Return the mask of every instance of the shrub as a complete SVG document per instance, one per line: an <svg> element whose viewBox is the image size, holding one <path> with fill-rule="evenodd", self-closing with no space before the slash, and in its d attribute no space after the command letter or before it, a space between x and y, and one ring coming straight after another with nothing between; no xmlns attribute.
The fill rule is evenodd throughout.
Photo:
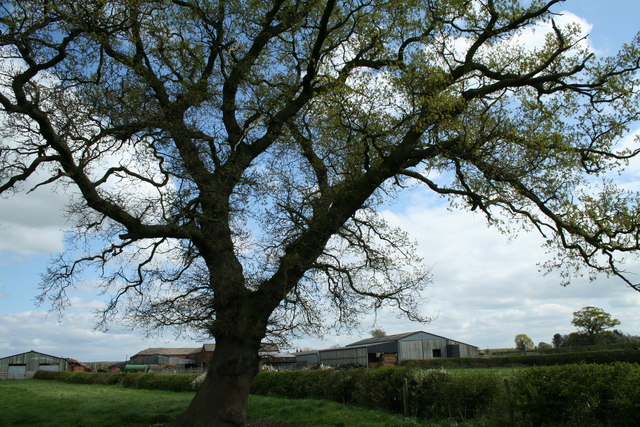
<svg viewBox="0 0 640 427"><path fill-rule="evenodd" d="M511 394L512 404L519 417L532 425L574 423L581 423L585 421L596 421L603 424L627 425L631 426L640 424L638 381L640 377L640 366L633 364L623 363L607 365L579 364L548 367L536 367L520 371L512 379Z"/></svg>
<svg viewBox="0 0 640 427"><path fill-rule="evenodd" d="M555 353L531 355L515 355L498 357L476 358L441 359L417 360L410 360L402 361L399 365L407 367L432 369L443 368L468 368L501 367L550 366L581 363L604 364L610 364L619 362L640 363L640 351L626 347L626 348L596 351L587 351L568 353Z"/></svg>
<svg viewBox="0 0 640 427"><path fill-rule="evenodd" d="M492 374L467 375L460 377L453 376L443 370L428 370L403 367L387 367L374 370L358 369L339 370L280 372L261 372L253 381L251 392L255 394L275 395L293 398L303 398L312 397L333 400L338 402L399 412L405 411L405 397L408 412L414 416L433 417L471 418L486 413L489 405L500 395L499 379Z"/></svg>
<svg viewBox="0 0 640 427"><path fill-rule="evenodd" d="M195 374L174 374L152 373L111 373L67 372L58 372L38 371L33 377L37 379L50 380L55 380L70 383L92 384L115 385L126 387L173 391L193 391L192 381L199 375Z"/></svg>

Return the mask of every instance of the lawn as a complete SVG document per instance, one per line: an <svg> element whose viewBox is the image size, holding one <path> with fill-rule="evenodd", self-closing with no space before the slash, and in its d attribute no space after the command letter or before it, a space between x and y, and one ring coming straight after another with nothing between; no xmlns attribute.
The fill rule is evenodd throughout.
<svg viewBox="0 0 640 427"><path fill-rule="evenodd" d="M185 409L194 393L132 389L114 386L71 384L54 381L34 380L0 380L0 400L2 404L0 412L0 426L66 427L81 426L103 427L140 426L170 421ZM309 399L291 399L257 396L250 396L249 417L253 419L264 418L292 423L303 423L310 427L336 427L341 426L358 427L445 426L481 426L478 422L463 423L444 421L439 422L420 420L379 411L343 405L333 402Z"/></svg>
<svg viewBox="0 0 640 427"><path fill-rule="evenodd" d="M111 427L158 423L172 420L185 409L192 397L192 393L182 393L133 389L113 386L70 384L53 381L35 380L0 380L0 399L2 406L0 413L0 426L82 426Z"/></svg>

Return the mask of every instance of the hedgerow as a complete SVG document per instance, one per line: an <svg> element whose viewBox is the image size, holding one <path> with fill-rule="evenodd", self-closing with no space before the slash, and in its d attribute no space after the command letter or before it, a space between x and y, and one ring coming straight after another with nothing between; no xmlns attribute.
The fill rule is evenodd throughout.
<svg viewBox="0 0 640 427"><path fill-rule="evenodd" d="M175 374L153 373L101 373L79 372L62 372L38 371L33 377L37 379L50 380L55 380L70 383L92 384L115 385L133 388L175 391L179 392L184 391L195 391L192 382L199 374Z"/></svg>
<svg viewBox="0 0 640 427"><path fill-rule="evenodd" d="M261 372L252 384L252 393L297 398L323 398L345 403L388 410L426 418L451 418L455 419L486 418L501 424L509 423L514 416L518 425L600 424L627 426L640 425L640 365L628 363L616 363L607 365L579 364L525 368L519 371L505 385L502 379L490 372L453 375L443 369L424 369L405 367L395 367L372 370L361 369L284 372Z"/></svg>
<svg viewBox="0 0 640 427"><path fill-rule="evenodd" d="M376 369L318 370L283 372L262 372L257 375L252 385L251 393L294 398L321 398L343 403L388 410L426 418L449 418L458 419L485 418L500 424L511 423L510 417L519 425L529 426L569 424L632 426L640 425L640 366L634 363L584 364L555 365L519 369L504 385L502 379L492 372L474 372L454 375L443 369L426 369L403 366ZM83 373L38 371L34 378L89 384L111 384L130 387L191 392L196 374L120 373Z"/></svg>
<svg viewBox="0 0 640 427"><path fill-rule="evenodd" d="M280 396L292 398L319 398L333 400L343 403L387 410L425 417L444 417L471 418L479 416L487 411L500 391L500 379L491 373L462 377L454 376L443 370L429 370L400 367L387 367L374 370L358 369L294 371L290 372L260 372L253 382L251 392L257 394Z"/></svg>
<svg viewBox="0 0 640 427"><path fill-rule="evenodd" d="M436 359L418 360L407 360L400 362L401 366L416 368L424 368L428 369L443 368L473 368L496 367L511 367L515 366L519 367L534 366L551 366L582 363L599 364L611 364L620 362L635 363L640 363L640 351L628 349L619 349L617 350L594 351L570 353L527 355L516 355L495 357L475 358Z"/></svg>

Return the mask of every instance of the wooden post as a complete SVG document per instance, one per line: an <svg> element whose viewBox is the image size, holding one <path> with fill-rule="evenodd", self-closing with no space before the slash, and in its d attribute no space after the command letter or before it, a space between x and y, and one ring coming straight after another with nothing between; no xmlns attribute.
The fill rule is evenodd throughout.
<svg viewBox="0 0 640 427"><path fill-rule="evenodd" d="M512 403L512 396L511 394L509 380L505 378L503 382L505 390L506 397L507 399L507 407L508 425L512 427L514 426L514 411Z"/></svg>
<svg viewBox="0 0 640 427"><path fill-rule="evenodd" d="M408 394L408 382L407 378L404 378L403 389L403 411L405 416L409 415Z"/></svg>

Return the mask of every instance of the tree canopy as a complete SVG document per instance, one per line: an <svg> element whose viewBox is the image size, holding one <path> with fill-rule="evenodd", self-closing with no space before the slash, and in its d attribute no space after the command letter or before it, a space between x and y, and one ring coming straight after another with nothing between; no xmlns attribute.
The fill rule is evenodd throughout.
<svg viewBox="0 0 640 427"><path fill-rule="evenodd" d="M579 27L557 25L553 19L558 0L455 0L401 1L343 0L309 1L269 0L103 0L94 2L22 0L3 2L0 11L0 102L3 138L0 144L0 194L5 196L37 186L56 186L74 195L68 210L73 229L66 250L44 275L42 296L63 307L85 268L94 268L102 275L101 289L111 295L102 319L123 313L135 324L192 328L215 337L218 346L206 381L182 420L183 425L242 425L246 417L246 396L258 366L257 351L264 334L291 330L318 331L326 314L346 324L357 322L358 315L389 304L414 319L426 319L419 311L419 292L430 279L407 234L388 226L375 208L407 186L422 185L450 200L452 207L482 211L492 224L510 231L516 223L539 231L558 255L548 267L564 267L567 273L587 271L614 274L638 291L640 287L625 275L619 261L639 248L639 195L617 188L609 178L640 150L616 145L639 114L638 89L639 51L637 39L610 58L597 58L583 42ZM535 25L546 25L549 31L543 44L529 47L523 41Z"/></svg>
<svg viewBox="0 0 640 427"><path fill-rule="evenodd" d="M516 349L523 352L527 350L532 349L535 347L533 340L528 336L525 334L521 333L516 335L514 341L515 341Z"/></svg>
<svg viewBox="0 0 640 427"><path fill-rule="evenodd" d="M573 313L573 318L571 323L579 329L583 333L589 336L592 336L600 334L620 324L619 320L611 317L611 315L600 308L592 306L586 306L581 309Z"/></svg>

